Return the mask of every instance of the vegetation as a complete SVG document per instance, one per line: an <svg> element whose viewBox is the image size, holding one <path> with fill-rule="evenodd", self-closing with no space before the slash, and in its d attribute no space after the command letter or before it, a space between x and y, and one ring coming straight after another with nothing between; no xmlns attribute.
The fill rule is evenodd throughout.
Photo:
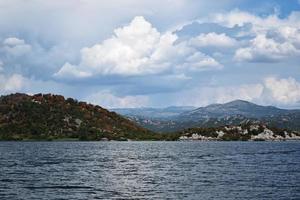
<svg viewBox="0 0 300 200"><path fill-rule="evenodd" d="M203 124L195 128L189 128L182 131L175 131L168 133L158 133L151 131L136 124L134 119L128 119L121 116L114 112L111 112L101 107L81 102L71 98L66 99L60 95L44 94L28 95L19 93L0 97L0 140L94 140L92 141L102 140L177 140L183 137L189 139L195 137L201 139L224 140L248 140L262 133L268 133L269 130L276 136L286 137L287 131L292 138L292 132L285 129L275 128L278 126L267 126L258 121L248 120L242 120L245 122L236 125L243 117L235 117L230 121L231 123L224 126L222 120L208 120L205 125ZM147 121L148 124L152 124L163 127L166 124L153 121ZM172 126L176 127L176 124L168 124L167 126ZM293 132L298 137L300 133ZM260 136L254 139L260 139Z"/></svg>
<svg viewBox="0 0 300 200"><path fill-rule="evenodd" d="M180 132L181 139L191 139L195 140L199 139L206 140L212 140L233 141L237 141L260 140L279 140L296 139L300 139L300 133L296 131L292 131L287 129L283 129L266 125L259 122L254 123L252 122L248 122L238 125L229 125L217 127L201 127L189 128L184 130Z"/></svg>
<svg viewBox="0 0 300 200"><path fill-rule="evenodd" d="M141 127L117 114L109 111L99 106L96 106L70 98L66 99L62 96L49 94L37 94L32 96L18 93L0 97L0 140L29 140L27 139L42 140L71 139L86 140L125 140L129 139L134 140L175 140L174 136L169 134L158 134Z"/></svg>

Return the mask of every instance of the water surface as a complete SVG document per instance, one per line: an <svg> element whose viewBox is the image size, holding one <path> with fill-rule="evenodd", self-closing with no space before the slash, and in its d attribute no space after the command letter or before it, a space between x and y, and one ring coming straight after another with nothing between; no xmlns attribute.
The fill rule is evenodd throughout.
<svg viewBox="0 0 300 200"><path fill-rule="evenodd" d="M300 199L300 142L0 142L0 199L128 199Z"/></svg>

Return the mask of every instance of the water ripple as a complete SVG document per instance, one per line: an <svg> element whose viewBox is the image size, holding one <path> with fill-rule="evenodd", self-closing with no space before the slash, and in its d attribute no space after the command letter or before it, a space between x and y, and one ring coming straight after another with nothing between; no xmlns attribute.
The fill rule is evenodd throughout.
<svg viewBox="0 0 300 200"><path fill-rule="evenodd" d="M268 142L175 142L24 142L0 142L0 199L76 199L205 199L300 199L300 142L293 142L272 143Z"/></svg>

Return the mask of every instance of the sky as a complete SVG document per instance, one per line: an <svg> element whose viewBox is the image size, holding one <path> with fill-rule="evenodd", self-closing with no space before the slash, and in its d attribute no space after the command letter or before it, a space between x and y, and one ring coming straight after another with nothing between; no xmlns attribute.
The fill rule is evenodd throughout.
<svg viewBox="0 0 300 200"><path fill-rule="evenodd" d="M189 106L204 106L214 103L223 103L238 99L246 100L263 105L271 105L283 108L300 108L300 0L225 0L215 1L193 0L112 0L108 1L90 0L0 0L0 95L18 92L30 94L41 93L59 94L109 108Z"/></svg>

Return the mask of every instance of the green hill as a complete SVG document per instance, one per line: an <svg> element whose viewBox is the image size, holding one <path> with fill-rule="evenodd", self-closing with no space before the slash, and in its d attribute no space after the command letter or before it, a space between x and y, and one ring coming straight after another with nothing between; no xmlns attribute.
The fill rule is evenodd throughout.
<svg viewBox="0 0 300 200"><path fill-rule="evenodd" d="M37 94L32 96L18 93L0 97L0 139L5 140L15 140L34 139L41 140L64 139L97 140L125 140L129 139L136 140L156 140L161 139L161 135L152 132L135 124L135 123L113 112L111 112L101 107L81 102L71 98L65 99L62 95L42 94Z"/></svg>

